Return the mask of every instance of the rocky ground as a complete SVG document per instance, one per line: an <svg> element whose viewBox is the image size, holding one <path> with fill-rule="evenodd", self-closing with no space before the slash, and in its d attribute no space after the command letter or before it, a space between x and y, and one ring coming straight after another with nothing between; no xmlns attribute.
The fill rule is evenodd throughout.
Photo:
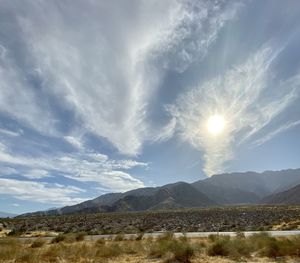
<svg viewBox="0 0 300 263"><path fill-rule="evenodd" d="M163 231L182 232L223 231L247 231L264 230L299 229L300 223L300 207L296 206L242 206L238 207L229 207L172 211L139 212L117 213L87 214L59 216L35 217L8 219L1 220L4 228L13 230L14 233L21 233L35 231L74 232L85 232L89 234L105 234L128 233L146 232Z"/></svg>

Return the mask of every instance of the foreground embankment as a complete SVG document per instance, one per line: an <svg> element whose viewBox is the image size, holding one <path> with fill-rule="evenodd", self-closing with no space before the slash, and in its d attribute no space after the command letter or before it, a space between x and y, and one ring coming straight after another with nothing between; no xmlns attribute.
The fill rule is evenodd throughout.
<svg viewBox="0 0 300 263"><path fill-rule="evenodd" d="M30 239L21 240L17 238L8 237L0 239L0 262L5 263L13 262L26 263L60 262L69 263L79 263L88 262L92 263L105 262L125 262L129 263L138 262L142 263L151 262L176 262L181 263L220 262L275 262L279 260L286 262L300 262L300 236L272 237L268 233L262 232L251 235L247 237L241 231L234 237L223 235L211 235L208 237L187 237L184 235L177 237L171 233L166 233L155 238L140 234L129 239L120 234L112 238L93 240L87 240L83 233L71 234L62 234L57 236L51 240L47 240L40 238L34 240Z"/></svg>

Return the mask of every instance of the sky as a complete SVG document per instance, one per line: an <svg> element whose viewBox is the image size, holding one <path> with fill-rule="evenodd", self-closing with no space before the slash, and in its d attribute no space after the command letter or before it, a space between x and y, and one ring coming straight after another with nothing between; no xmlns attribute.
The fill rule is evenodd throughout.
<svg viewBox="0 0 300 263"><path fill-rule="evenodd" d="M0 0L0 211L21 213L71 205L111 192L120 192L147 186L157 186L178 181L193 182L222 172L276 170L300 167L300 1L288 0L217 1L203 0L74 0Z"/></svg>

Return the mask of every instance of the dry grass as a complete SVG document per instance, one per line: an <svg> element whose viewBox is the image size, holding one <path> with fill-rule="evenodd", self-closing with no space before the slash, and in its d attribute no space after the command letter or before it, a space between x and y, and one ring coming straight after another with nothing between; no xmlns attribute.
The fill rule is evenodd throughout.
<svg viewBox="0 0 300 263"><path fill-rule="evenodd" d="M294 237L274 238L264 233L259 234L246 238L240 233L236 238L232 238L225 236L211 236L208 238L201 238L189 239L185 237L175 238L172 233L168 233L156 239L143 237L137 239L125 240L123 236L119 236L113 240L106 240L100 239L96 241L85 241L82 233L78 234L73 234L61 235L55 238L51 242L41 238L26 241L9 237L0 239L0 263L10 263L14 262L19 263L77 263L122 262L159 262L168 263L175 262L179 263L218 262L273 262L279 259L289 262L300 262L300 237L296 236Z"/></svg>

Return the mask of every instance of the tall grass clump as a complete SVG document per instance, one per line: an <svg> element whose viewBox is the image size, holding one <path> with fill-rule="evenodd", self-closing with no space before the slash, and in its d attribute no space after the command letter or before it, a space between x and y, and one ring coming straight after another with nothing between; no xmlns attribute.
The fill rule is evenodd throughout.
<svg viewBox="0 0 300 263"><path fill-rule="evenodd" d="M44 239L40 238L39 238L35 240L34 240L32 244L31 243L31 248L40 248L44 246L46 242Z"/></svg>
<svg viewBox="0 0 300 263"><path fill-rule="evenodd" d="M3 238L5 239L0 239L0 263L3 259L3 261L7 260L11 260L15 259L20 252L21 243L16 239L14 238Z"/></svg>
<svg viewBox="0 0 300 263"><path fill-rule="evenodd" d="M165 262L172 262L176 261L185 263L189 263L191 258L194 254L194 249L190 243L185 237L178 239L174 238L173 234L171 233L167 233L162 236L158 238L154 241L150 243L150 247L149 256L152 257L161 258L169 256Z"/></svg>
<svg viewBox="0 0 300 263"><path fill-rule="evenodd" d="M215 236L212 240L210 237L211 244L208 246L207 253L210 256L219 256L228 257L236 260L247 257L250 257L251 249L251 248L246 240L243 236L235 237L237 238L232 239L228 236Z"/></svg>

